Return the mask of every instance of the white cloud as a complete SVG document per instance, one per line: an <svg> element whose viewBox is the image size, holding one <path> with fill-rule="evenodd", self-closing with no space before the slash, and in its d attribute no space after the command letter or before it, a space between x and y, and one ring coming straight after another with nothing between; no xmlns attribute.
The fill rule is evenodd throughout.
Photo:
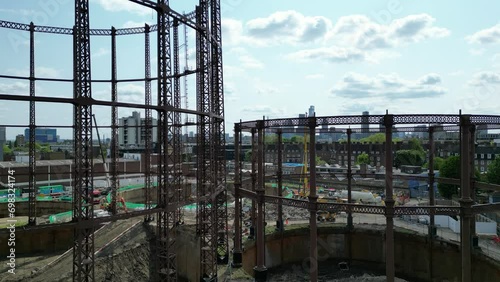
<svg viewBox="0 0 500 282"><path fill-rule="evenodd" d="M484 71L482 72L476 73L473 77L469 82L470 85L475 86L484 86L490 84L496 84L500 85L500 73L490 72L492 71Z"/></svg>
<svg viewBox="0 0 500 282"><path fill-rule="evenodd" d="M488 44L500 42L500 24L498 24L494 26L486 29L481 30L471 35L466 37L466 40L470 43Z"/></svg>
<svg viewBox="0 0 500 282"><path fill-rule="evenodd" d="M378 49L395 47L412 42L419 42L426 39L433 38L438 38L447 36L451 33L445 28L434 26L435 19L427 14L420 14L416 15L410 15L393 21L387 25L380 24L363 15L353 15L341 17L336 23L329 37L335 40L341 40L344 44L353 46L364 49Z"/></svg>
<svg viewBox="0 0 500 282"><path fill-rule="evenodd" d="M35 76L41 78L62 78L61 71L53 68L40 66L41 67L35 67ZM30 72L28 68L25 68L21 69L8 69L7 72L16 76L19 76L28 77Z"/></svg>
<svg viewBox="0 0 500 282"><path fill-rule="evenodd" d="M24 82L15 82L11 83L0 83L0 93L3 94L18 94L16 95L22 94L29 95L29 84Z"/></svg>
<svg viewBox="0 0 500 282"><path fill-rule="evenodd" d="M302 50L288 55L288 58L296 60L320 60L335 63L351 62L356 61L361 61L365 60L365 54L361 51L357 49L353 48L332 47L328 48L323 46L322 48L310 49Z"/></svg>
<svg viewBox="0 0 500 282"><path fill-rule="evenodd" d="M419 98L434 97L446 93L446 90L440 86L441 80L438 74L428 74L415 81L407 80L401 78L396 74L382 75L378 75L374 77L369 77L361 74L353 73L349 73L331 89L331 93L336 97L350 98L354 99L358 98L385 97L390 99Z"/></svg>
<svg viewBox="0 0 500 282"><path fill-rule="evenodd" d="M324 37L332 27L332 24L330 20L324 17L318 16L311 17L305 16L296 11L290 10L288 11L278 11L265 18L258 18L250 20L246 24L249 36L259 40L264 40L269 43L273 42L278 43L284 42L288 43L307 42L315 41Z"/></svg>
<svg viewBox="0 0 500 282"><path fill-rule="evenodd" d="M104 10L114 12L127 12L140 15L144 15L151 14L152 10L141 5L131 2L127 0L92 0L104 9Z"/></svg>

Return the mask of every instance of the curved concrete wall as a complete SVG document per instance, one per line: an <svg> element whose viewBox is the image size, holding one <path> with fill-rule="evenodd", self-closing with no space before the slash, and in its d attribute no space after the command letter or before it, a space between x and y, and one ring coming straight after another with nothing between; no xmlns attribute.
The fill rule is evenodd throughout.
<svg viewBox="0 0 500 282"><path fill-rule="evenodd" d="M36 206L37 216L46 215L50 215L68 211L72 210L72 202L52 201L37 201ZM16 210L15 213L16 216L29 216L29 209L28 202L16 202L15 205ZM0 217L8 217L8 203L0 203Z"/></svg>
<svg viewBox="0 0 500 282"><path fill-rule="evenodd" d="M404 230L395 230L395 248L396 276L412 281L461 281L461 258L459 246L451 242L435 240L432 249L432 258L429 239L419 234ZM290 266L290 270L298 276L308 277L307 265L309 261L309 228L302 228L285 231L282 239L279 234L273 234L266 236L266 267L271 268L284 264L300 264L294 266ZM384 227L375 226L356 227L351 236L353 264L358 265L385 273L385 256ZM348 259L347 243L349 242L349 235L345 233L343 227L318 227L318 257L319 261L331 259ZM500 263L485 256L480 251L476 251L473 255L472 263L473 281L500 281ZM243 266L246 272L253 274L253 268L255 264L255 250L254 241L246 242L243 257ZM432 259L432 280L430 276L430 263ZM338 269L335 264L334 268Z"/></svg>
<svg viewBox="0 0 500 282"><path fill-rule="evenodd" d="M49 253L57 251L67 250L73 246L73 228L68 227L63 228L48 230L27 231L22 228L16 228L15 237L15 247L16 255L27 254ZM9 238L10 234L8 229L2 229L0 232L0 251L0 257L5 258L8 254L10 248L6 243Z"/></svg>

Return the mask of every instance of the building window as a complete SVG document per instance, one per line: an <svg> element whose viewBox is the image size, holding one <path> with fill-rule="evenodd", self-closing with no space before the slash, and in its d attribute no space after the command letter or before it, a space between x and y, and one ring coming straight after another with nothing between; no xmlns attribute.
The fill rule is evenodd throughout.
<svg viewBox="0 0 500 282"><path fill-rule="evenodd" d="M484 154L481 154L481 159L484 159Z"/></svg>
<svg viewBox="0 0 500 282"><path fill-rule="evenodd" d="M487 159L491 159L491 154L487 154Z"/></svg>

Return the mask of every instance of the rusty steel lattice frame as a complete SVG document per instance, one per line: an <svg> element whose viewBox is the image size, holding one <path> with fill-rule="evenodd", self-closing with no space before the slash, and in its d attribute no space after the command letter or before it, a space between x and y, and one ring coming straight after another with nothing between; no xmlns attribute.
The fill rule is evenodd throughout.
<svg viewBox="0 0 500 282"><path fill-rule="evenodd" d="M114 105L111 110L111 120L112 124L111 133L111 144L110 148L111 158L111 201L110 205L112 214L117 214L117 192L119 188L118 171L119 148L118 133L118 108ZM112 72L111 75L112 79L111 88L111 101L116 103L118 101L117 68L116 40L116 29L112 27L111 41L111 68Z"/></svg>
<svg viewBox="0 0 500 282"><path fill-rule="evenodd" d="M146 152L144 156L145 160L145 175L144 196L145 209L148 210L152 208L152 193L153 185L151 169L151 156L150 152L152 152L152 135L153 131L152 122L152 113L151 109L147 108L145 110L145 152ZM144 43L145 42L145 79L145 105L148 106L152 105L151 82L151 65L150 42L150 26L145 23ZM152 216L147 214L145 217L145 221L152 221Z"/></svg>
<svg viewBox="0 0 500 282"><path fill-rule="evenodd" d="M198 172L197 183L197 196L200 200L197 209L198 230L200 237L200 255L201 279L209 281L216 279L217 275L216 254L216 222L214 198L212 197L216 187L215 172L214 149L213 138L214 134L210 116L198 116L197 137L197 168ZM198 71L197 80L197 110L206 113L212 113L212 108L211 83L210 79L211 73L210 62L210 47L208 34L197 32L196 45L197 43L197 67ZM199 6L196 7L196 22L199 26L208 30L209 26L209 1L205 0L200 0Z"/></svg>
<svg viewBox="0 0 500 282"><path fill-rule="evenodd" d="M74 111L74 141L75 163L73 197L73 220L78 222L87 221L91 221L93 217L93 207L91 194L93 182L92 133L92 107L90 41L89 4L89 0L75 0L74 54L74 98L75 102ZM73 279L79 281L94 281L94 227L87 228L75 228L75 234L73 256Z"/></svg>
<svg viewBox="0 0 500 282"><path fill-rule="evenodd" d="M29 130L30 132L29 141L29 201L28 222L30 226L36 225L36 196L37 198L36 177L35 173L36 171L36 155L35 148L36 114L35 101L30 101L29 107L30 111L29 118ZM30 99L35 97L35 32L35 27L32 22L30 25L30 91Z"/></svg>
<svg viewBox="0 0 500 282"><path fill-rule="evenodd" d="M198 222L203 240L201 248L204 255L201 263L202 275L211 279L216 279L217 250L221 251L223 261L227 261L228 252L226 195L225 186L224 135L224 118L220 6L220 1L199 0L198 15L196 10L183 15L171 9L167 0L128 0L156 10L158 17L157 25L120 29L90 29L89 16L89 0L75 0L75 24L73 28L28 25L0 20L0 27L30 32L30 76L26 77L0 74L0 78L30 80L30 96L0 93L0 100L17 101L26 101L30 103L29 125L12 125L12 127L28 127L33 134L36 128L35 111L36 102L49 102L74 105L74 118L72 126L53 126L74 129L75 160L71 171L74 187L73 222L48 226L36 225L36 183L35 134L30 135L29 190L29 230L45 230L71 226L75 231L75 246L73 254L73 273L75 281L94 281L94 230L99 223L145 215L147 221L152 219L151 214L157 213L157 231L158 279L164 281L173 281L177 280L174 227L182 220L181 206L198 201L200 209L197 217L205 220ZM120 107L145 110L145 203L146 209L125 214L117 213L118 176L120 172L118 166L118 111ZM106 106L111 108L111 126L99 126L111 128L111 209L114 215L104 218L93 218L92 192L93 178L92 133L92 106ZM72 79L35 77L35 42L34 37L36 32L73 36L73 75ZM197 201L181 198L181 126L181 114L196 115L198 119L199 152L198 161L201 166L199 177ZM117 79L116 35L145 34L145 78ZM91 79L91 69L90 36L111 36L111 79ZM179 72L178 28L182 24L197 31L197 69ZM153 184L150 164L152 147L152 110L158 112L158 167L158 203L156 208L151 207ZM179 78L196 73L198 82L197 111L181 107ZM35 95L35 80L73 83L74 91L72 98L65 98ZM122 82L145 82L145 104L118 101L118 84ZM158 32L158 77L151 78L150 45L150 32ZM111 102L92 98L91 84L95 82L111 83ZM151 83L155 79L158 83L158 105L153 105L151 100ZM171 50L171 28L174 32L174 51ZM218 227L224 231L217 234ZM172 71L172 55L174 67Z"/></svg>
<svg viewBox="0 0 500 282"><path fill-rule="evenodd" d="M258 202L260 207L263 202L305 209L311 211L310 222L310 229L315 229L316 222L315 211L322 210L338 213L340 212L384 215L386 219L385 238L386 242L385 247L386 276L388 281L395 281L394 217L404 215L429 215L432 219L436 215L461 216L461 273L462 281L469 282L473 279L471 265L474 214L500 210L500 204L475 204L471 191L476 188L495 190L499 190L499 186L475 181L473 171L474 125L481 125L490 128L497 128L500 124L500 116L472 115L392 115L388 114L371 116L341 116L263 120L248 121L235 124L236 133L243 131L252 133L252 166L258 165L259 169L256 176L254 169L252 174L253 184L257 178L259 182L258 189L244 189L240 183L235 183L235 197L237 202L244 198L248 198ZM263 162L261 144L262 136L265 129L278 134L278 140L282 141L280 137L283 132L291 132L292 127L300 127L309 124L309 133L314 137L317 126L326 125L357 125L365 123L383 125L383 129L370 130L370 132L385 132L385 138L389 141L385 143L385 194L387 198L384 206L348 203L317 203L313 186L308 200L289 199L278 196L265 195L262 190L264 174L262 170ZM395 202L392 198L393 192L393 178L408 179L408 177L393 174L393 154L392 133L399 130L406 131L421 131L421 129L408 130L408 125L417 125L420 124L431 124L427 130L430 136L430 160L432 164L435 147L433 133L444 128L449 128L456 131L460 128L461 160L461 180L437 177L431 168L428 179L429 183L442 183L462 186L462 194L459 206L435 206L434 196L432 191L430 206L395 206ZM262 228L257 228L257 232L255 277L256 281L266 281L265 267L263 263L264 249ZM317 281L317 273L316 232L311 230L310 253L310 277L311 281ZM348 179L348 194L351 199L351 180L352 174L350 170L351 154L351 134L360 130L347 128L340 131L348 134L347 149L349 162L347 175ZM254 141L256 130L259 143L258 160L255 160L255 148ZM278 181L282 181L281 164L278 164L278 172L271 177L276 177ZM310 164L314 167L315 151L311 149ZM241 227L241 216L236 216L234 226ZM351 232L352 219L347 221L346 232ZM263 220L264 214L260 211L257 215L258 224ZM310 179L315 179L315 171L310 169ZM242 263L235 258L232 264L237 266ZM278 159L281 163L281 150L278 148ZM429 231L429 236L434 236L431 224ZM243 166L236 164L236 169L241 170ZM238 242L234 250L239 250L240 246ZM430 262L433 254L429 250ZM242 171L238 171L234 175L240 175ZM241 148L237 147L236 152L240 152ZM395 125L406 125L401 128ZM238 147L242 144L234 143ZM433 265L428 267L432 271Z"/></svg>
<svg viewBox="0 0 500 282"><path fill-rule="evenodd" d="M174 134L176 133L174 129L174 113L166 107L173 106L174 102L172 84L172 79L168 76L172 73L171 48L170 17L166 10L169 4L169 0L158 0L157 20L158 30L157 34L158 54L158 106L164 109L158 111L158 147L160 151L158 159L158 172L157 176L158 188L158 206L162 208L167 206L171 202L175 201L175 192L174 188L175 182L176 156L179 152L173 151ZM176 239L173 231L176 221L176 211L168 211L162 210L157 215L157 270L161 281L176 281L177 276L176 261Z"/></svg>
<svg viewBox="0 0 500 282"><path fill-rule="evenodd" d="M181 114L178 112L174 112L173 123L173 151L177 153L174 154L174 164L173 162L175 176L173 186L174 191L173 200L178 202L182 201L183 193L181 193L182 188L181 185L182 169L181 165L182 159L182 143ZM173 104L175 109L181 108L180 72L179 51L179 21L174 18L173 31L173 55L174 71L173 91L174 95ZM175 220L176 218L176 224L181 224L183 217L183 211L181 208L176 211Z"/></svg>
<svg viewBox="0 0 500 282"><path fill-rule="evenodd" d="M227 264L229 260L228 232L227 228L228 224L227 207L226 203L227 199L227 190L225 189L226 179L225 146L224 102L223 73L222 44L222 35L221 10L220 1L211 1L211 18L210 33L213 37L211 49L211 63L212 71L211 75L212 89L211 97L213 118L212 119L213 144L215 154L212 159L214 162L214 173L215 197L217 241L217 259L218 263Z"/></svg>

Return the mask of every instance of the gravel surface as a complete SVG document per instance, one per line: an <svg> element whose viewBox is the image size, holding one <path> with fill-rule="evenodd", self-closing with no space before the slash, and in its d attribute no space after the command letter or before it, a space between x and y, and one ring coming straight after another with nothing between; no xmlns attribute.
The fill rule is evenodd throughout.
<svg viewBox="0 0 500 282"><path fill-rule="evenodd" d="M320 262L319 266L318 281L329 282L337 281L348 282L359 282L363 281L368 282L381 282L386 281L386 277L374 271L370 271L356 266L351 267L347 270L341 270L338 265L339 261L326 261L324 262ZM292 265L281 266L270 270L268 274L268 281L282 282L298 281L296 282L309 281L309 274L305 268L302 265L294 264ZM395 281L400 282L406 282L406 280L396 278Z"/></svg>

